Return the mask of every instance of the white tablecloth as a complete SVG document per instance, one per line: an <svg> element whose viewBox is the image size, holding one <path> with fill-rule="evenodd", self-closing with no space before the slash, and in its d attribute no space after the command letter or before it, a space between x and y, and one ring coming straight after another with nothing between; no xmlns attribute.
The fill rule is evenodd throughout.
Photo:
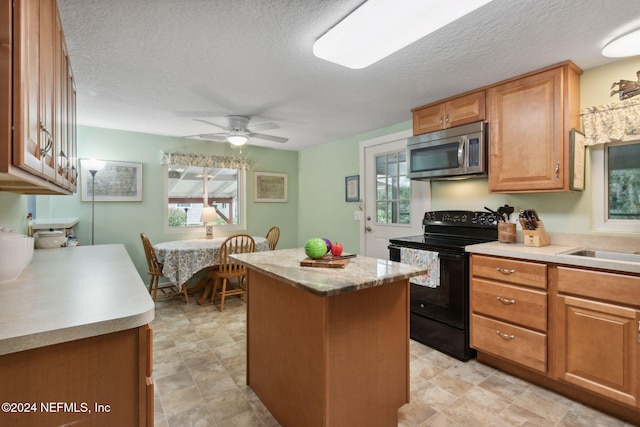
<svg viewBox="0 0 640 427"><path fill-rule="evenodd" d="M219 249L221 245L227 237L218 237L211 239L199 239L179 240L159 243L154 245L159 262L163 264L163 274L170 280L181 288L191 277L199 271L207 267L217 265L219 258ZM252 236L256 244L256 251L265 251L269 250L268 242L265 237Z"/></svg>

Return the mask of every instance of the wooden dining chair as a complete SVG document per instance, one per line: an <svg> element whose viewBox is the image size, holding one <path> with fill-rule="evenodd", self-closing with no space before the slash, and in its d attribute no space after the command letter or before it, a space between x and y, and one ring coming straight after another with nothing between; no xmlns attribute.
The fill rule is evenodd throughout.
<svg viewBox="0 0 640 427"><path fill-rule="evenodd" d="M270 251L275 249L279 239L280 235L280 231L279 227L275 226L272 226L268 231L266 235L266 238L268 242L269 247Z"/></svg>
<svg viewBox="0 0 640 427"><path fill-rule="evenodd" d="M159 262L154 248L145 233L140 233L140 235L144 249L148 265L148 273L151 277L149 287L149 292L152 296L153 301L155 302L159 291L161 297L168 297L183 294L185 298L186 303L188 303L188 296L186 286L183 286L181 291L177 284L171 282L160 285L159 281L161 277L165 277L162 271L163 265Z"/></svg>
<svg viewBox="0 0 640 427"><path fill-rule="evenodd" d="M249 234L237 234L227 238L220 246L218 268L213 271L213 280L211 302L213 305L216 295L219 294L221 299L219 310L224 311L225 297L236 295L242 296L246 292L243 287L246 277L246 267L228 255L235 254L255 252L255 241ZM234 278L237 280L237 287L229 280Z"/></svg>

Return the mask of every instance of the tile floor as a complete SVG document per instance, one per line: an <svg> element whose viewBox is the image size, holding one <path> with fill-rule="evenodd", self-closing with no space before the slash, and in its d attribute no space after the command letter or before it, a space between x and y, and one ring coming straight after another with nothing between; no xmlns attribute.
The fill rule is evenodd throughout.
<svg viewBox="0 0 640 427"><path fill-rule="evenodd" d="M221 313L213 305L198 306L193 300L187 305L179 297L157 301L156 317L153 323L154 335L155 427L201 426L206 427L273 427L279 425L245 382L245 324L246 304L238 298L230 298L225 304L225 311ZM627 427L631 425L566 398L523 381L472 360L464 363L412 341L411 346L411 403L402 407L399 412L399 426L443 426L447 427L466 426L585 426Z"/></svg>

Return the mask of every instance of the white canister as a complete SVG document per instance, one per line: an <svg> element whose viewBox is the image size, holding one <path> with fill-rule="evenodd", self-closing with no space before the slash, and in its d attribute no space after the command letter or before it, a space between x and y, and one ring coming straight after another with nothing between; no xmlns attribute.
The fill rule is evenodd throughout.
<svg viewBox="0 0 640 427"><path fill-rule="evenodd" d="M63 231L52 231L41 231L36 234L36 240L35 244L36 248L41 249L47 249L58 248L66 246L67 239Z"/></svg>

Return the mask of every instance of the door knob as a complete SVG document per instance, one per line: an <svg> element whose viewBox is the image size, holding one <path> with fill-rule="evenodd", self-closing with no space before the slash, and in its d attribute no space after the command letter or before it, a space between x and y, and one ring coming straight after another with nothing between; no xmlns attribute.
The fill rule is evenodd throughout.
<svg viewBox="0 0 640 427"><path fill-rule="evenodd" d="M365 226L365 231L367 232L371 232L372 230L373 229L369 226L367 226L366 228Z"/></svg>

